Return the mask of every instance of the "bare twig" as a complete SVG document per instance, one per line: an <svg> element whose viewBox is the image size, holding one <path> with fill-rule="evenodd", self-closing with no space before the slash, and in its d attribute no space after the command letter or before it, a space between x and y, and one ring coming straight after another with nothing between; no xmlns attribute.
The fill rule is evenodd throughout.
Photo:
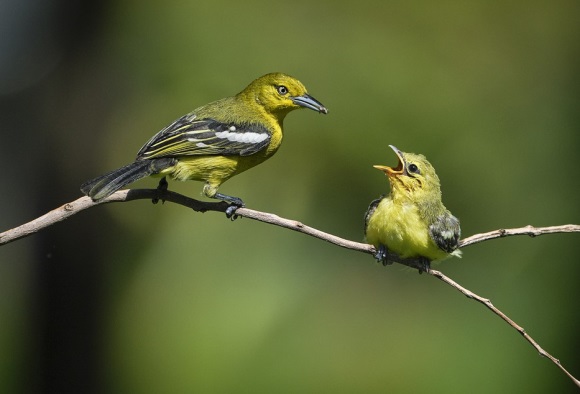
<svg viewBox="0 0 580 394"><path fill-rule="evenodd" d="M239 208L236 212L237 215L289 229L320 239L341 247L365 253L374 254L376 249L371 245L348 240L329 234L308 226L298 221L286 219L273 214L253 210L246 208Z"/></svg>
<svg viewBox="0 0 580 394"><path fill-rule="evenodd" d="M439 271L434 270L430 270L429 274L439 279L459 291L467 297L483 304L495 314L501 318L517 331L538 351L541 356L548 358L557 366L580 388L580 381L564 368L558 359L557 359L543 349L525 330L497 308L492 303L489 299L484 298L463 287Z"/></svg>
<svg viewBox="0 0 580 394"><path fill-rule="evenodd" d="M0 246L35 233L82 211L97 205L115 202L124 202L141 199L151 199L156 198L189 207L198 212L205 212L209 211L224 212L229 205L223 202L205 202L197 200L169 191L163 191L152 189L121 190L96 203L87 197L82 197L53 210L44 215L18 227L0 233ZM373 255L377 252L374 246L344 239L321 231L294 220L285 219L273 214L258 211L240 207L236 212L237 216L244 217L275 225L309 235L341 247ZM519 332L541 355L548 358L562 370L579 388L580 382L561 365L560 361L547 352L521 327L493 305L490 300L482 297L463 287L439 271L430 269L428 273L459 291L467 297L475 300L481 303ZM520 228L502 229L480 234L476 234L460 241L460 247L465 247L481 242L496 238L517 235L526 235L534 237L545 234L573 232L580 232L580 225L569 224L560 226L542 227L525 226ZM402 259L395 254L389 253L389 259L415 268L419 267L415 259Z"/></svg>
<svg viewBox="0 0 580 394"><path fill-rule="evenodd" d="M521 228L503 229L473 235L460 241L460 247L465 247L477 243L497 238L519 235L527 235L531 237L534 237L545 234L562 233L580 232L580 225L572 224L544 227L534 227L529 225Z"/></svg>
<svg viewBox="0 0 580 394"><path fill-rule="evenodd" d="M154 189L136 189L132 190L121 190L96 203L92 201L89 197L82 197L76 200L61 206L29 222L0 234L0 245L8 243L33 234L43 229L66 219L84 210L98 205L115 202L126 202L141 199L149 199L158 198L162 200L168 201L191 208L198 212L215 211L224 212L229 205L223 202L204 202L187 197L180 194L169 191L161 191Z"/></svg>

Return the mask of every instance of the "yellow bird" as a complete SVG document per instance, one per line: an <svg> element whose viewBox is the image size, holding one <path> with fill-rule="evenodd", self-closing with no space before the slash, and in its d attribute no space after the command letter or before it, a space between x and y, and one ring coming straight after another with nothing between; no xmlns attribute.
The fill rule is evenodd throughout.
<svg viewBox="0 0 580 394"><path fill-rule="evenodd" d="M230 217L236 209L244 205L240 198L217 193L219 186L230 178L270 158L279 149L283 136L283 120L288 113L298 108L308 108L323 114L328 114L327 108L307 93L303 84L293 77L280 73L271 73L256 79L237 95L219 100L198 108L176 120L153 136L139 151L134 162L84 183L80 190L97 202L128 184L150 175L163 176L159 188L167 188L165 176L181 181L194 180L205 182L202 193L208 197L222 200L232 204L227 213Z"/></svg>
<svg viewBox="0 0 580 394"><path fill-rule="evenodd" d="M365 216L365 235L367 242L375 246L378 250L375 257L385 265L391 263L388 259L389 251L404 259L411 258L421 260L419 271L428 271L431 261L444 259L452 255L460 257L461 253L458 249L460 234L459 220L450 213L442 203L439 179L432 166L423 155L402 152L394 146L390 145L398 157L398 165L394 168L386 166L376 165L374 167L384 172L388 177L391 187L391 193L371 202Z"/></svg>

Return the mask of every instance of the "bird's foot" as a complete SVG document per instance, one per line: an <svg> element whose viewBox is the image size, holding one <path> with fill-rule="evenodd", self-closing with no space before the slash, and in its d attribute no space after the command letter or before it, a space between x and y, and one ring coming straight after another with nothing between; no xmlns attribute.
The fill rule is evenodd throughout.
<svg viewBox="0 0 580 394"><path fill-rule="evenodd" d="M157 189L158 193L158 194L162 194L164 192L168 190L168 183L165 176L159 182ZM161 200L162 204L166 201L163 199L161 199L157 196L152 199L152 204L156 204Z"/></svg>
<svg viewBox="0 0 580 394"><path fill-rule="evenodd" d="M242 208L239 206L231 204L225 211L226 217L233 221L237 219L239 216L235 214L238 208Z"/></svg>
<svg viewBox="0 0 580 394"><path fill-rule="evenodd" d="M237 197L230 196L219 193L216 193L213 198L219 199L226 202L231 205L226 209L225 213L227 218L231 219L233 221L239 217L235 214L236 210L245 206L243 200Z"/></svg>
<svg viewBox="0 0 580 394"><path fill-rule="evenodd" d="M393 264L393 263L394 262L389 260L389 252L387 248L383 245L381 244L378 248L378 249L374 256L377 261L381 263L384 267L385 266Z"/></svg>
<svg viewBox="0 0 580 394"><path fill-rule="evenodd" d="M418 257L402 258L400 260L396 260L400 263L407 266L418 270L419 274L422 274L423 272L430 273L430 262L431 262L428 258L421 256Z"/></svg>
<svg viewBox="0 0 580 394"><path fill-rule="evenodd" d="M390 251L383 245L379 245L378 249L374 256L377 261L381 263L385 266L393 264L393 262L397 262L406 266L417 269L420 275L424 272L429 273L430 271L430 260L424 257L402 258L396 254Z"/></svg>
<svg viewBox="0 0 580 394"><path fill-rule="evenodd" d="M419 257L417 263L417 267L419 274L422 274L424 272L429 273L430 271L430 260L424 257Z"/></svg>

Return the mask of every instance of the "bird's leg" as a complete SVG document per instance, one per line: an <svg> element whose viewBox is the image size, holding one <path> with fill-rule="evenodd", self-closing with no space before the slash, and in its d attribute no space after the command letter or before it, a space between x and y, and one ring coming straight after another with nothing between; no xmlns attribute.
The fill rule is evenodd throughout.
<svg viewBox="0 0 580 394"><path fill-rule="evenodd" d="M231 219L233 222L238 216L234 214L237 209L245 206L244 202L240 198L227 195L219 193L217 191L219 184L212 183L208 181L204 184L203 193L207 197L220 200L228 203L231 205L225 210L226 217Z"/></svg>
<svg viewBox="0 0 580 394"><path fill-rule="evenodd" d="M380 244L378 249L375 255L374 256L377 261L381 263L385 266L393 264L393 262L388 259L389 255L389 252L385 245Z"/></svg>
<svg viewBox="0 0 580 394"><path fill-rule="evenodd" d="M166 177L162 177L157 187L157 190L161 193L165 192L168 188L168 183L166 179ZM159 202L160 198L159 197L155 197L151 200L153 204L157 204ZM166 201L163 199L161 199L162 203L163 203Z"/></svg>
<svg viewBox="0 0 580 394"><path fill-rule="evenodd" d="M391 265L395 261L401 264L417 269L421 275L424 271L425 272L429 273L430 269L430 260L422 256L414 258L402 258L387 249L386 246L381 244L378 249L374 256L377 261L383 264L383 266Z"/></svg>
<svg viewBox="0 0 580 394"><path fill-rule="evenodd" d="M400 263L416 269L418 270L419 274L421 274L424 272L430 273L430 262L431 262L428 258L421 256L417 257L414 257L402 259L398 262Z"/></svg>
<svg viewBox="0 0 580 394"><path fill-rule="evenodd" d="M419 257L417 263L418 267L415 267L418 269L419 273L420 274L422 274L424 272L429 273L430 271L430 260L424 257Z"/></svg>
<svg viewBox="0 0 580 394"><path fill-rule="evenodd" d="M222 194L220 193L216 193L212 198L218 199L226 202L231 204L225 211L226 217L231 219L232 221L237 219L239 217L235 213L237 209L245 206L244 202L240 198Z"/></svg>

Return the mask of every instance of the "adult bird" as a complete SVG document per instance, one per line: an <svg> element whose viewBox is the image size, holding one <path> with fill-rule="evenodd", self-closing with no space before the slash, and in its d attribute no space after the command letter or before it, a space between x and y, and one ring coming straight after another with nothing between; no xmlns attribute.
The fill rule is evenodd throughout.
<svg viewBox="0 0 580 394"><path fill-rule="evenodd" d="M176 120L153 136L139 151L134 162L84 183L80 190L97 202L130 183L150 175L162 176L159 188L166 188L165 175L178 181L193 180L206 182L202 190L205 196L230 203L227 213L230 217L236 209L245 205L240 198L218 193L219 186L230 178L270 158L279 149L283 136L283 120L288 113L299 108L308 108L323 114L328 114L327 108L309 94L302 83L289 75L278 73L269 73L255 80L237 95L221 99L200 107Z"/></svg>
<svg viewBox="0 0 580 394"><path fill-rule="evenodd" d="M419 272L429 271L431 261L444 259L452 255L460 257L461 253L458 249L460 234L459 220L450 213L442 203L440 181L433 167L423 155L403 152L391 145L398 158L398 164L395 168L376 164L374 167L384 172L388 178L391 188L391 193L373 201L365 214L365 235L367 242L378 248L375 257L385 265L390 263L389 252L394 253L403 259L414 259L419 261L418 266Z"/></svg>

